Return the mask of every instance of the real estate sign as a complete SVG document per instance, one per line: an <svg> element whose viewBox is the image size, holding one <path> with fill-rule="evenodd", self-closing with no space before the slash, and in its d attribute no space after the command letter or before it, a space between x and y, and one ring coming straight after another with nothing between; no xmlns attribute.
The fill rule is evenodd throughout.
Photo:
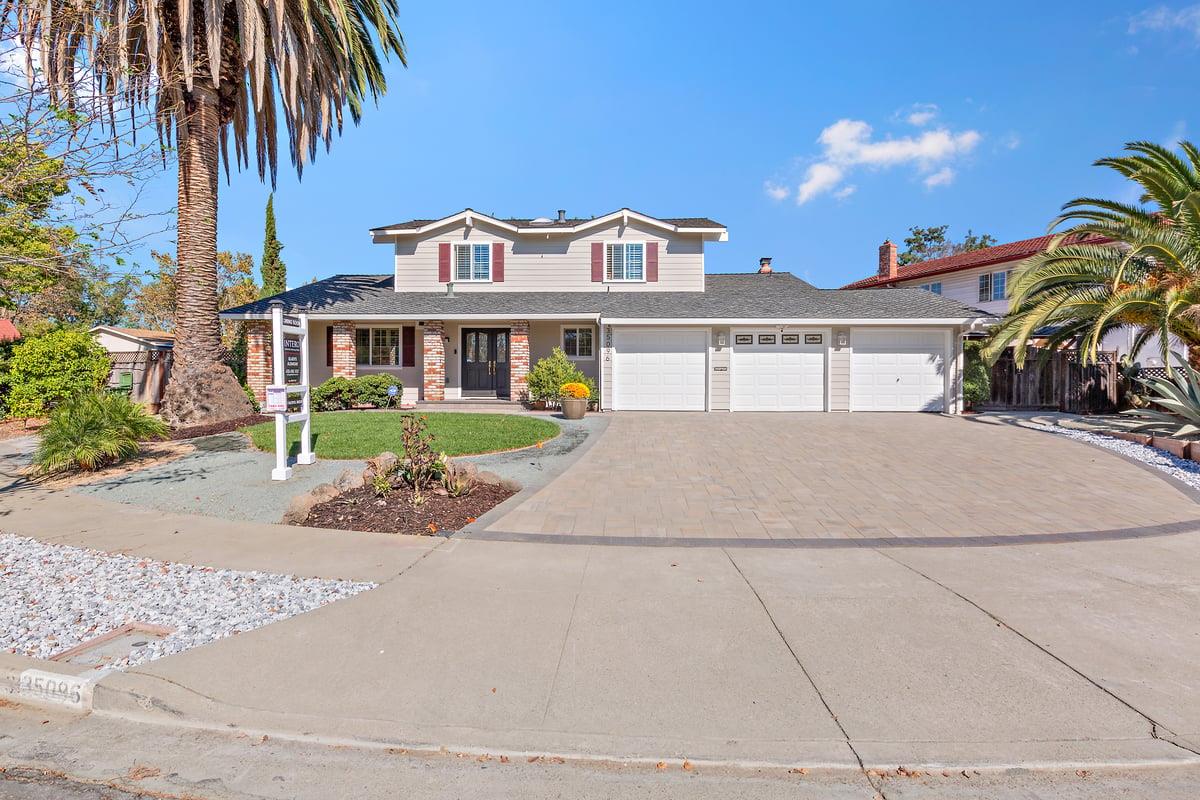
<svg viewBox="0 0 1200 800"><path fill-rule="evenodd" d="M292 469L288 462L289 452L287 426L294 423L301 424L300 450L295 463L302 465L315 463L316 458L312 448L308 350L307 346L308 326L307 314L284 315L282 303L276 301L271 304L273 381L267 388L267 400L264 410L275 415L275 444L276 462L271 474L272 480L285 480L291 477Z"/></svg>

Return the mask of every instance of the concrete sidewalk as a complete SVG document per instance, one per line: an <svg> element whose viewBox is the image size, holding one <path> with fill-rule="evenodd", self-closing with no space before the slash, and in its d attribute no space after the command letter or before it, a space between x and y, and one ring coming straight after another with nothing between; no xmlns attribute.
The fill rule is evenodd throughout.
<svg viewBox="0 0 1200 800"><path fill-rule="evenodd" d="M452 540L376 591L100 681L95 708L104 714L331 742L355 741L418 749L521 754L534 753L644 761L687 757L698 763L823 767L946 767L1200 763L1200 690L1193 678L1200 652L1200 596L1192 577L1200 571L1200 547L1195 537L1180 536L1148 542L1095 543L987 550L780 552L542 545Z"/></svg>

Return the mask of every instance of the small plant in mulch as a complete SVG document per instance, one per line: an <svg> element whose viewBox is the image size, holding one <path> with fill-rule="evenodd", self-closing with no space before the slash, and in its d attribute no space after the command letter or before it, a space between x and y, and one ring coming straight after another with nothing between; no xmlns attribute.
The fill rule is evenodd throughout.
<svg viewBox="0 0 1200 800"><path fill-rule="evenodd" d="M435 451L423 417L409 413L402 421L403 459L384 453L370 462L366 482L312 508L302 524L313 527L427 535L459 530L516 493L513 486L493 475L486 481L482 480L472 464L452 461L443 453Z"/></svg>

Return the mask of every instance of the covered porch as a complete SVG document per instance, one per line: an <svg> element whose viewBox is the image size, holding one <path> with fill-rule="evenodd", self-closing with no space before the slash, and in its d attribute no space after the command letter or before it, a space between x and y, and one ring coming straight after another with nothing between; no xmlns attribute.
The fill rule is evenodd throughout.
<svg viewBox="0 0 1200 800"><path fill-rule="evenodd" d="M583 373L600 383L600 332L595 318L521 319L479 318L461 319L415 319L381 318L327 319L310 316L308 344L311 379L314 387L334 376L350 377L376 373L392 375L402 387L402 403L480 400L506 400L517 402L527 399L527 376L531 366L560 346ZM271 334L269 320L248 321L247 381L260 402L265 401L266 387L271 381Z"/></svg>

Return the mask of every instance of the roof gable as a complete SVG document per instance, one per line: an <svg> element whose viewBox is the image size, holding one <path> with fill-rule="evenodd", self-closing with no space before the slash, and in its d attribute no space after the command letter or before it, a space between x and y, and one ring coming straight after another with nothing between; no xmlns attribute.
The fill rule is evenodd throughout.
<svg viewBox="0 0 1200 800"><path fill-rule="evenodd" d="M450 225L461 224L472 225L478 220L518 234L544 235L558 233L568 234L582 232L620 220L624 221L633 220L674 233L686 233L715 234L723 241L727 240L727 230L722 224L705 217L659 218L626 208L593 218L569 218L544 222L527 218L499 218L468 209L439 219L415 219L371 229L370 233L376 242L391 241L396 238L425 234Z"/></svg>

